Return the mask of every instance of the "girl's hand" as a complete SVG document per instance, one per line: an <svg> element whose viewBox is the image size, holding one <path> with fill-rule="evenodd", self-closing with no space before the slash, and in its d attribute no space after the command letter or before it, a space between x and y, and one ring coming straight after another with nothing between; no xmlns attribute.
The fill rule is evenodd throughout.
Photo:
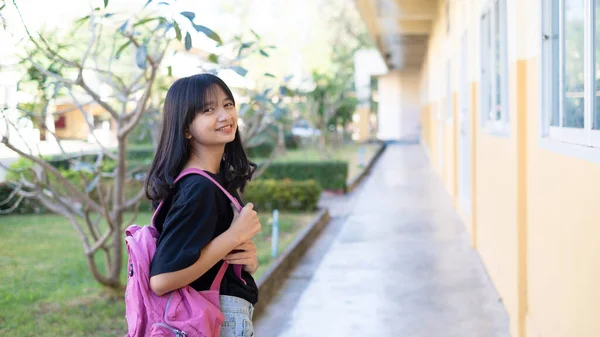
<svg viewBox="0 0 600 337"><path fill-rule="evenodd" d="M251 240L256 234L260 232L261 226L257 212L253 210L253 203L248 203L239 213L236 208L236 207L232 205L234 216L233 220L228 231L232 232L238 243L243 243Z"/></svg>
<svg viewBox="0 0 600 337"><path fill-rule="evenodd" d="M238 246L223 259L230 264L238 264L243 265L243 269L249 273L252 274L257 270L258 266L257 253L257 249L254 243L250 240L245 242L244 242Z"/></svg>

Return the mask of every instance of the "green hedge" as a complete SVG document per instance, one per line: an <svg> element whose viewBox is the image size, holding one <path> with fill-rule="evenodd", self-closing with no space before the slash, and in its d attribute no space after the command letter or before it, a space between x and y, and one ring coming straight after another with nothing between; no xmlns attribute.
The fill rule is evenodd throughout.
<svg viewBox="0 0 600 337"><path fill-rule="evenodd" d="M256 210L263 211L271 211L275 209L282 211L311 211L316 209L321 193L321 188L314 180L301 181L261 179L249 183L244 193L244 201L253 203Z"/></svg>
<svg viewBox="0 0 600 337"><path fill-rule="evenodd" d="M266 142L259 145L253 147L249 147L245 149L246 153L249 158L267 158L271 155L274 150L276 146L274 143L268 142Z"/></svg>
<svg viewBox="0 0 600 337"><path fill-rule="evenodd" d="M266 179L290 179L295 181L314 180L325 190L346 190L346 183L348 175L348 163L344 161L321 161L317 162L273 162L260 177Z"/></svg>

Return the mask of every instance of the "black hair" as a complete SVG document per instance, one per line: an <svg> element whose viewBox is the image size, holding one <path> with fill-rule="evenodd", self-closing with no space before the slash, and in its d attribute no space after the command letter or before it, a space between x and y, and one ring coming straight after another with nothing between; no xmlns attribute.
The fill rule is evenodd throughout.
<svg viewBox="0 0 600 337"><path fill-rule="evenodd" d="M169 197L174 185L174 181L186 164L190 156L191 147L185 134L196 115L203 112L206 105L215 95L219 87L235 105L233 94L227 85L217 76L205 73L178 79L172 84L167 93L163 110L163 118L159 144L145 181L146 196L155 204ZM221 164L219 173L225 180L225 188L231 191L237 190L243 192L247 182L252 178L257 166L249 160L243 148L239 131L237 129L233 141L225 145L224 155Z"/></svg>

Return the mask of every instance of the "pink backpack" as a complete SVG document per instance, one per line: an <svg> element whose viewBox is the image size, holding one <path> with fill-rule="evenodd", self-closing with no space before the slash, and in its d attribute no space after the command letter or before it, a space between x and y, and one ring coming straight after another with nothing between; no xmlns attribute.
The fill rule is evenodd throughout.
<svg viewBox="0 0 600 337"><path fill-rule="evenodd" d="M211 286L210 290L198 292L189 286L184 287L161 296L157 296L150 288L149 282L150 264L156 249L156 245L159 235L158 231L154 226L154 220L163 203L161 202L154 213L151 225L142 227L135 225L131 225L125 230L128 255L128 277L125 294L126 316L128 327L127 337L218 337L225 317L220 310L219 295L221 281L229 264L224 262ZM217 185L228 197L240 212L241 206L237 200L204 171L191 168L185 170L176 178L175 183L188 174L201 174ZM236 276L243 280L241 276L241 265L233 265Z"/></svg>

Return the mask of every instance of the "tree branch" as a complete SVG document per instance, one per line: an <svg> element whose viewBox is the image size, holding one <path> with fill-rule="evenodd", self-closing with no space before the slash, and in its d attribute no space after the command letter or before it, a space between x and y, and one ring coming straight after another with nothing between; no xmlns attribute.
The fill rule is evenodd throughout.
<svg viewBox="0 0 600 337"><path fill-rule="evenodd" d="M73 93L71 89L69 89L69 93L75 104L78 108L82 114L84 119L86 122L88 126L89 131L95 139L96 143L100 146L102 153L106 154L109 158L116 160L116 156L112 155L103 145L97 137L95 133L94 132L94 128L92 124L87 117L84 108L79 102Z"/></svg>
<svg viewBox="0 0 600 337"><path fill-rule="evenodd" d="M128 209L136 205L139 205L140 201L145 195L145 190L143 187L134 197L126 201L123 207L124 209Z"/></svg>
<svg viewBox="0 0 600 337"><path fill-rule="evenodd" d="M99 216L96 221L92 221L91 219L89 210L85 210L84 213L84 218L88 227L89 230L94 240L98 240L99 234L99 230L98 226L97 226L101 217Z"/></svg>
<svg viewBox="0 0 600 337"><path fill-rule="evenodd" d="M39 71L45 75L49 77L55 78L56 80L69 86L76 84L76 82L59 75L59 74L49 71L44 67L35 61L33 60L32 53L28 51L28 55L27 58L32 65Z"/></svg>
<svg viewBox="0 0 600 337"><path fill-rule="evenodd" d="M78 85L86 91L94 100L96 102L102 106L116 121L120 121L120 117L116 110L112 107L106 102L92 89L87 85L83 78L82 73L80 73L76 82L77 86Z"/></svg>
<svg viewBox="0 0 600 337"><path fill-rule="evenodd" d="M126 115L125 118L127 121L125 125L119 130L118 135L119 139L124 139L133 129L139 121L142 115L146 111L146 107L151 93L152 88L157 72L157 68L153 67L151 71L150 77L147 82L147 86L142 96L138 101L138 103L134 112Z"/></svg>
<svg viewBox="0 0 600 337"><path fill-rule="evenodd" d="M126 33L128 34L124 34L135 46L136 48L140 48L140 44L131 33ZM152 68L154 68L156 67L156 63L154 59L151 57L149 53L147 53L147 57L146 57Z"/></svg>
<svg viewBox="0 0 600 337"><path fill-rule="evenodd" d="M103 236L94 243L85 253L87 255L93 255L97 250L103 246L110 237L110 236L113 232L113 228L109 228L103 235Z"/></svg>
<svg viewBox="0 0 600 337"><path fill-rule="evenodd" d="M101 206L91 199L90 200L89 196L83 193L79 190L54 167L42 159L26 153L16 148L5 139L4 138L3 142L7 147L21 156L26 158L36 163L46 170L52 172L61 184L65 187L81 200L87 204L95 210L99 212L101 211Z"/></svg>

